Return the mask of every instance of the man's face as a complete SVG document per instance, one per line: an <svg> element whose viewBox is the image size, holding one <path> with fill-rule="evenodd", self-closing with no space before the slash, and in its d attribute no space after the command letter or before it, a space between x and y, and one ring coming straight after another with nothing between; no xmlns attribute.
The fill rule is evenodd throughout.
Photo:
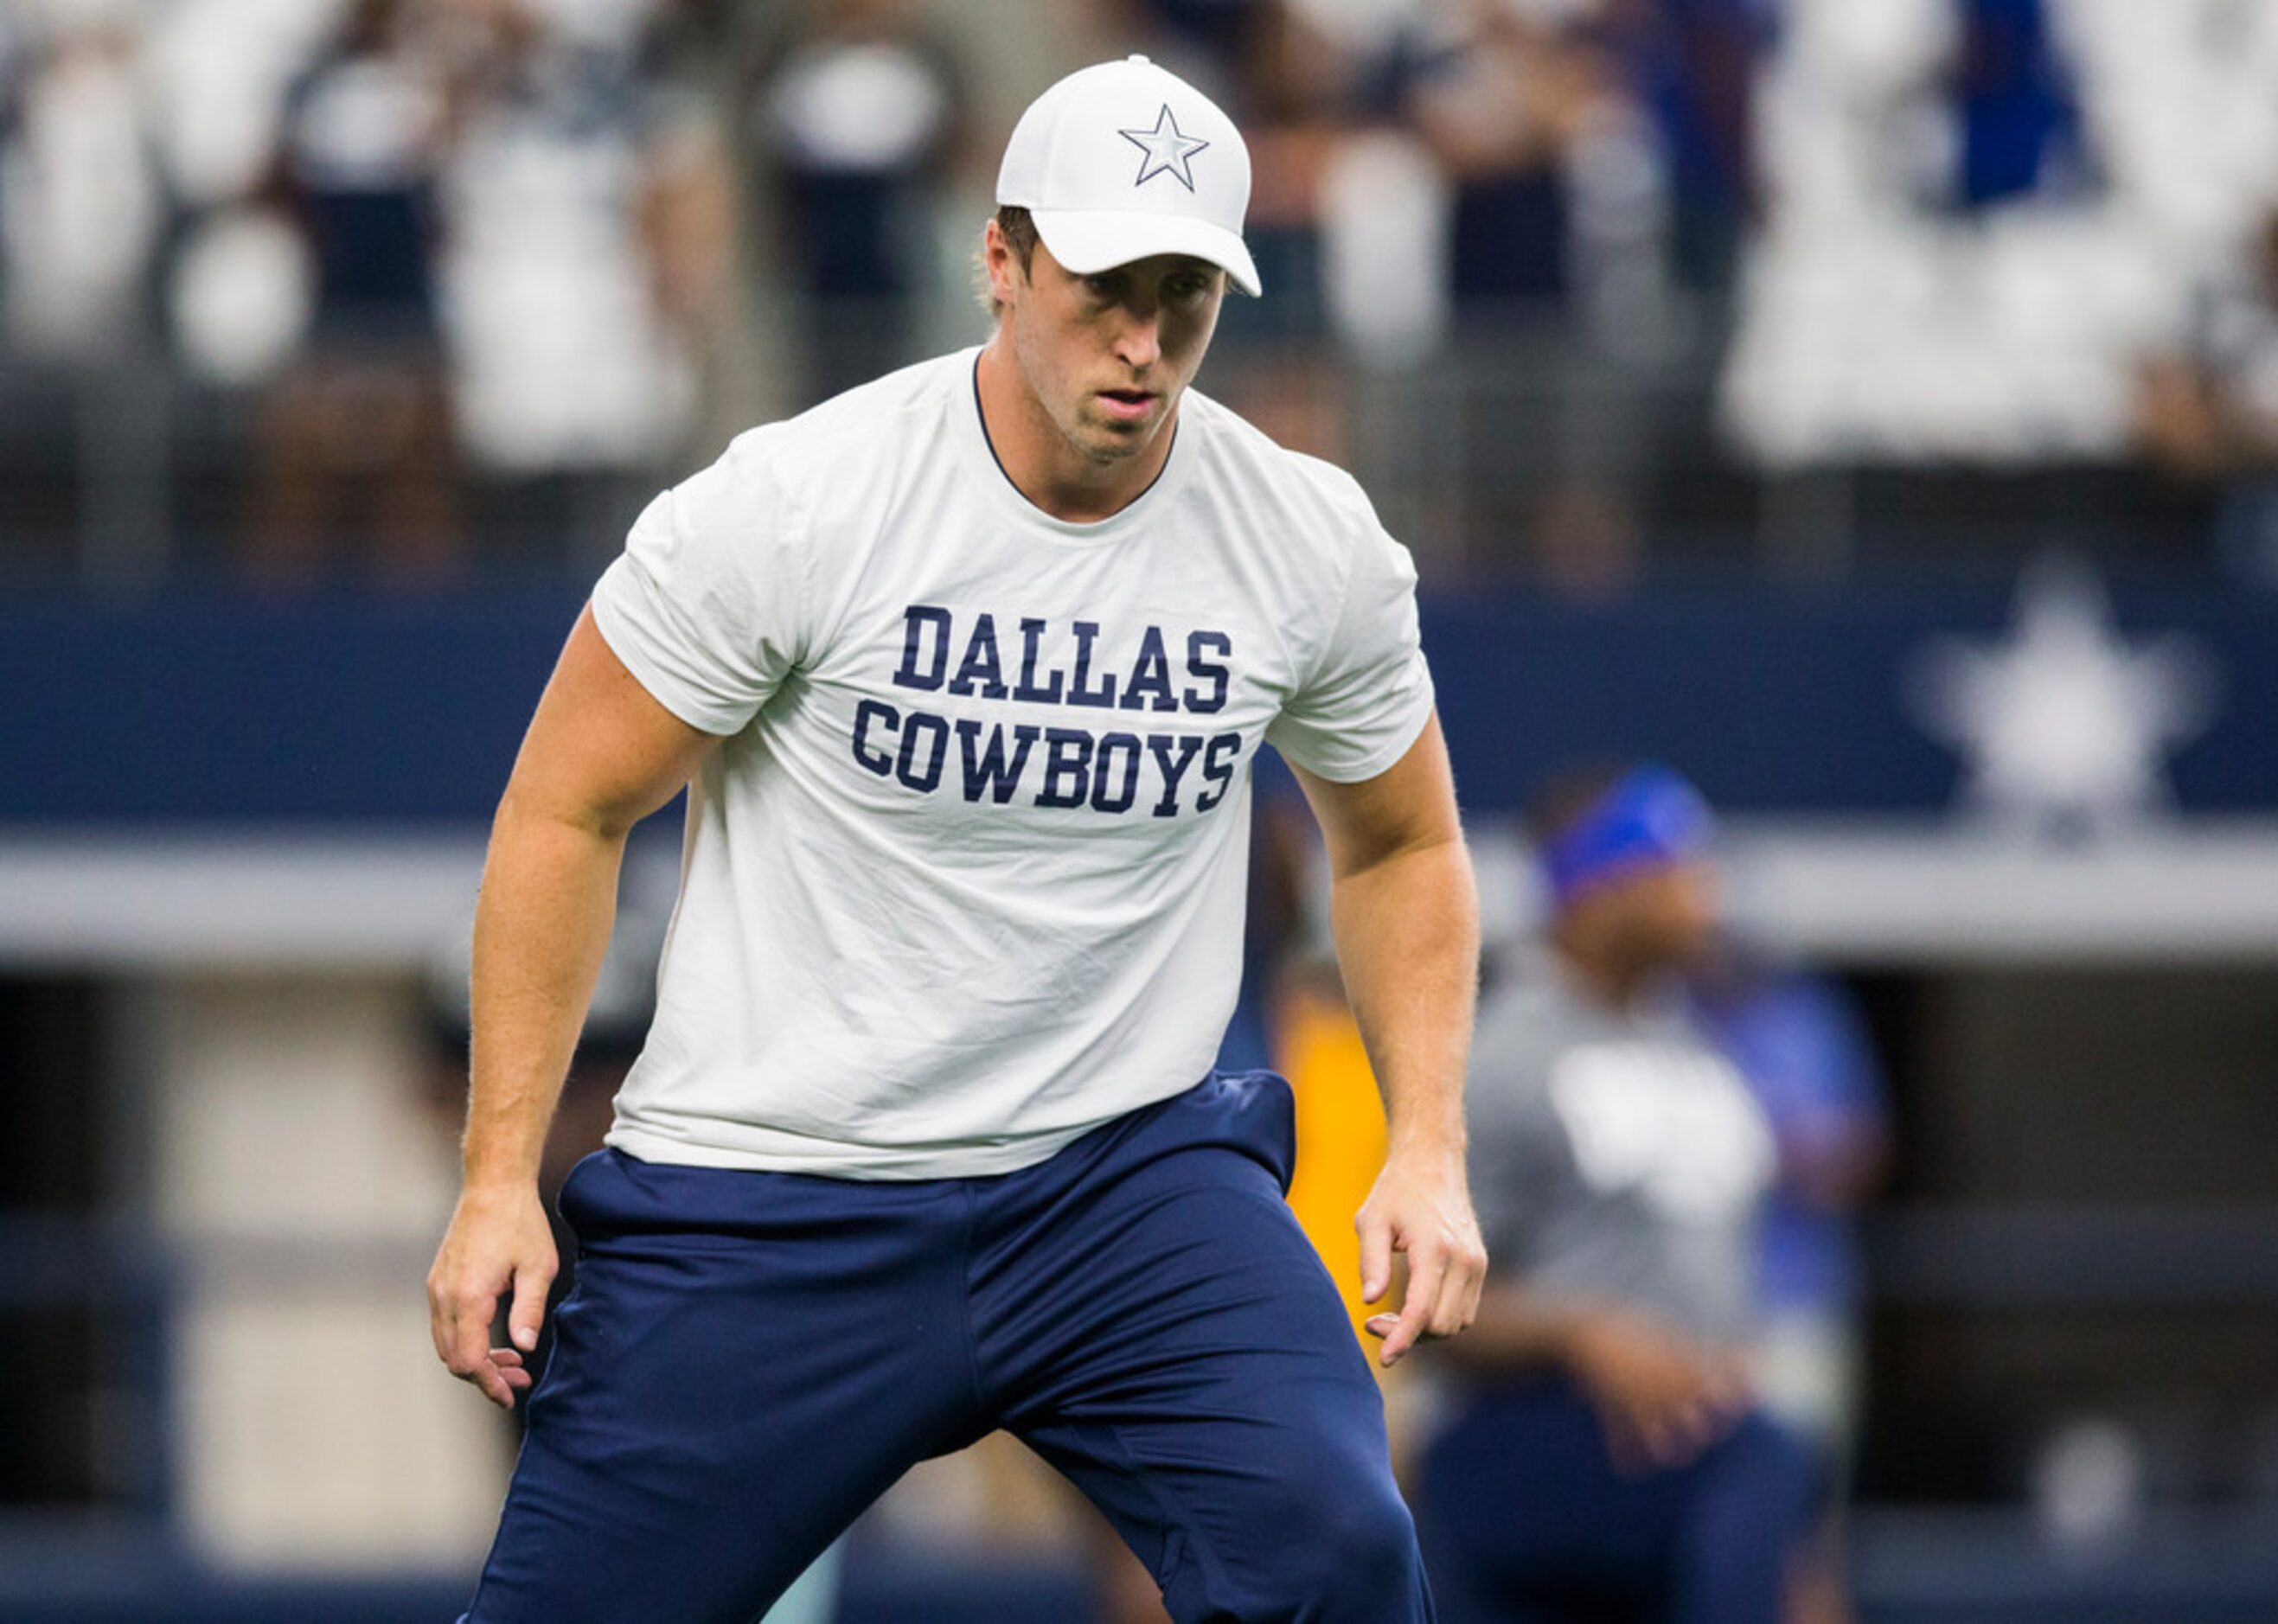
<svg viewBox="0 0 2278 1624"><path fill-rule="evenodd" d="M1648 870L1628 881L1630 921L1641 956L1674 968L1700 959L1714 939L1721 909L1716 871L1709 862L1695 860Z"/></svg>
<svg viewBox="0 0 2278 1624"><path fill-rule="evenodd" d="M1026 278L992 223L989 261L1014 358L1028 388L1061 437L1080 454L1097 462L1114 462L1143 453L1169 421L1209 346L1224 294L1226 274L1206 261L1187 255L1159 255L1085 276L1068 271L1038 242Z"/></svg>
<svg viewBox="0 0 2278 1624"><path fill-rule="evenodd" d="M1717 872L1713 863L1698 859L1679 863L1656 864L1614 877L1591 888L1571 906L1571 923L1584 938L1611 949L1625 961L1658 969L1678 969L1700 960L1715 939L1722 911Z"/></svg>

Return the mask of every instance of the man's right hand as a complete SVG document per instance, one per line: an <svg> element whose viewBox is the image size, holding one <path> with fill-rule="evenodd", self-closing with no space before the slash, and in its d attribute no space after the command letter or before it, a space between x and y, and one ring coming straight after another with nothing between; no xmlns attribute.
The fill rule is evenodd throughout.
<svg viewBox="0 0 2278 1624"><path fill-rule="evenodd" d="M462 1193L428 1278L431 1330L438 1355L454 1375L474 1384L501 1408L513 1409L516 1393L529 1389L533 1378L524 1360L535 1347L551 1284L558 1269L558 1254L535 1184L506 1188L469 1188ZM511 1292L508 1347L491 1347L490 1336L499 1301Z"/></svg>
<svg viewBox="0 0 2278 1624"><path fill-rule="evenodd" d="M1567 1338L1568 1362L1597 1409L1616 1467L1636 1475L1682 1467L1727 1432L1754 1400L1747 1380L1737 1359L1703 1346L1646 1316L1625 1311L1605 1311L1572 1326Z"/></svg>

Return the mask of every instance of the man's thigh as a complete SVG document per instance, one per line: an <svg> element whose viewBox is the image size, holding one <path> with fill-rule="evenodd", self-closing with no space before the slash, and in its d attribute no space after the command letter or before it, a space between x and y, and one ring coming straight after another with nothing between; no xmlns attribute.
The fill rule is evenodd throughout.
<svg viewBox="0 0 2278 1624"><path fill-rule="evenodd" d="M1380 1397L1333 1284L1281 1199L1288 1117L1286 1084L1228 1079L1171 1103L1083 1163L1005 1192L976 1258L975 1323L983 1380L1007 1425L1073 1479L1105 1511L1158 1578L1174 1618L1392 1623L1430 1617L1411 1527L1390 1475ZM1015 1221L1021 1203L1033 1202L1041 1221Z"/></svg>
<svg viewBox="0 0 2278 1624"><path fill-rule="evenodd" d="M563 1208L581 1238L577 1287L557 1315L553 1357L530 1402L529 1426L489 1560L468 1618L478 1624L521 1620L745 1620L755 1615L913 1460L962 1441L977 1423L959 1295L964 1199L955 1191L650 1166L608 1151L581 1165L564 1191Z"/></svg>

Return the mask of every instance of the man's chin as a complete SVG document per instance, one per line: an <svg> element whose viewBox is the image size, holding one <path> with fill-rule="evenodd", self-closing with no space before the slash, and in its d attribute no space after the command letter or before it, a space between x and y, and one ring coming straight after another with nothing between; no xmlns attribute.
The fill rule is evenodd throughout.
<svg viewBox="0 0 2278 1624"><path fill-rule="evenodd" d="M1086 450L1095 459L1104 461L1123 461L1144 452L1152 442L1160 428L1159 419L1143 423L1095 423L1088 425L1083 443Z"/></svg>
<svg viewBox="0 0 2278 1624"><path fill-rule="evenodd" d="M1161 432L1170 415L1166 411L1158 411L1138 420L1120 420L1090 414L1086 415L1087 438L1098 454L1105 456L1128 456L1145 450Z"/></svg>

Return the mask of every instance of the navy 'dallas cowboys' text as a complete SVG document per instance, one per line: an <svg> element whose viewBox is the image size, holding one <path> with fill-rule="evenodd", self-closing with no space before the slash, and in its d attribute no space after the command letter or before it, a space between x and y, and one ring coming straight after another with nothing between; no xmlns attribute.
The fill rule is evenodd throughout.
<svg viewBox="0 0 2278 1624"><path fill-rule="evenodd" d="M871 697L856 705L851 736L852 759L864 769L921 794L959 792L967 803L1013 804L1168 818L1185 809L1205 813L1221 804L1232 785L1243 743L1240 731L1204 732L1164 719L1215 716L1227 707L1234 639L1223 631L1198 628L1179 636L1152 623L1120 640L1090 620L1056 622L1043 615L1006 615L1001 635L998 614L913 603L906 609L901 660L890 679L895 687L954 700L990 702L998 715L977 714L970 703L948 714L913 698L906 708ZM1051 726L1005 716L1005 706L1052 706L1098 714Z"/></svg>

